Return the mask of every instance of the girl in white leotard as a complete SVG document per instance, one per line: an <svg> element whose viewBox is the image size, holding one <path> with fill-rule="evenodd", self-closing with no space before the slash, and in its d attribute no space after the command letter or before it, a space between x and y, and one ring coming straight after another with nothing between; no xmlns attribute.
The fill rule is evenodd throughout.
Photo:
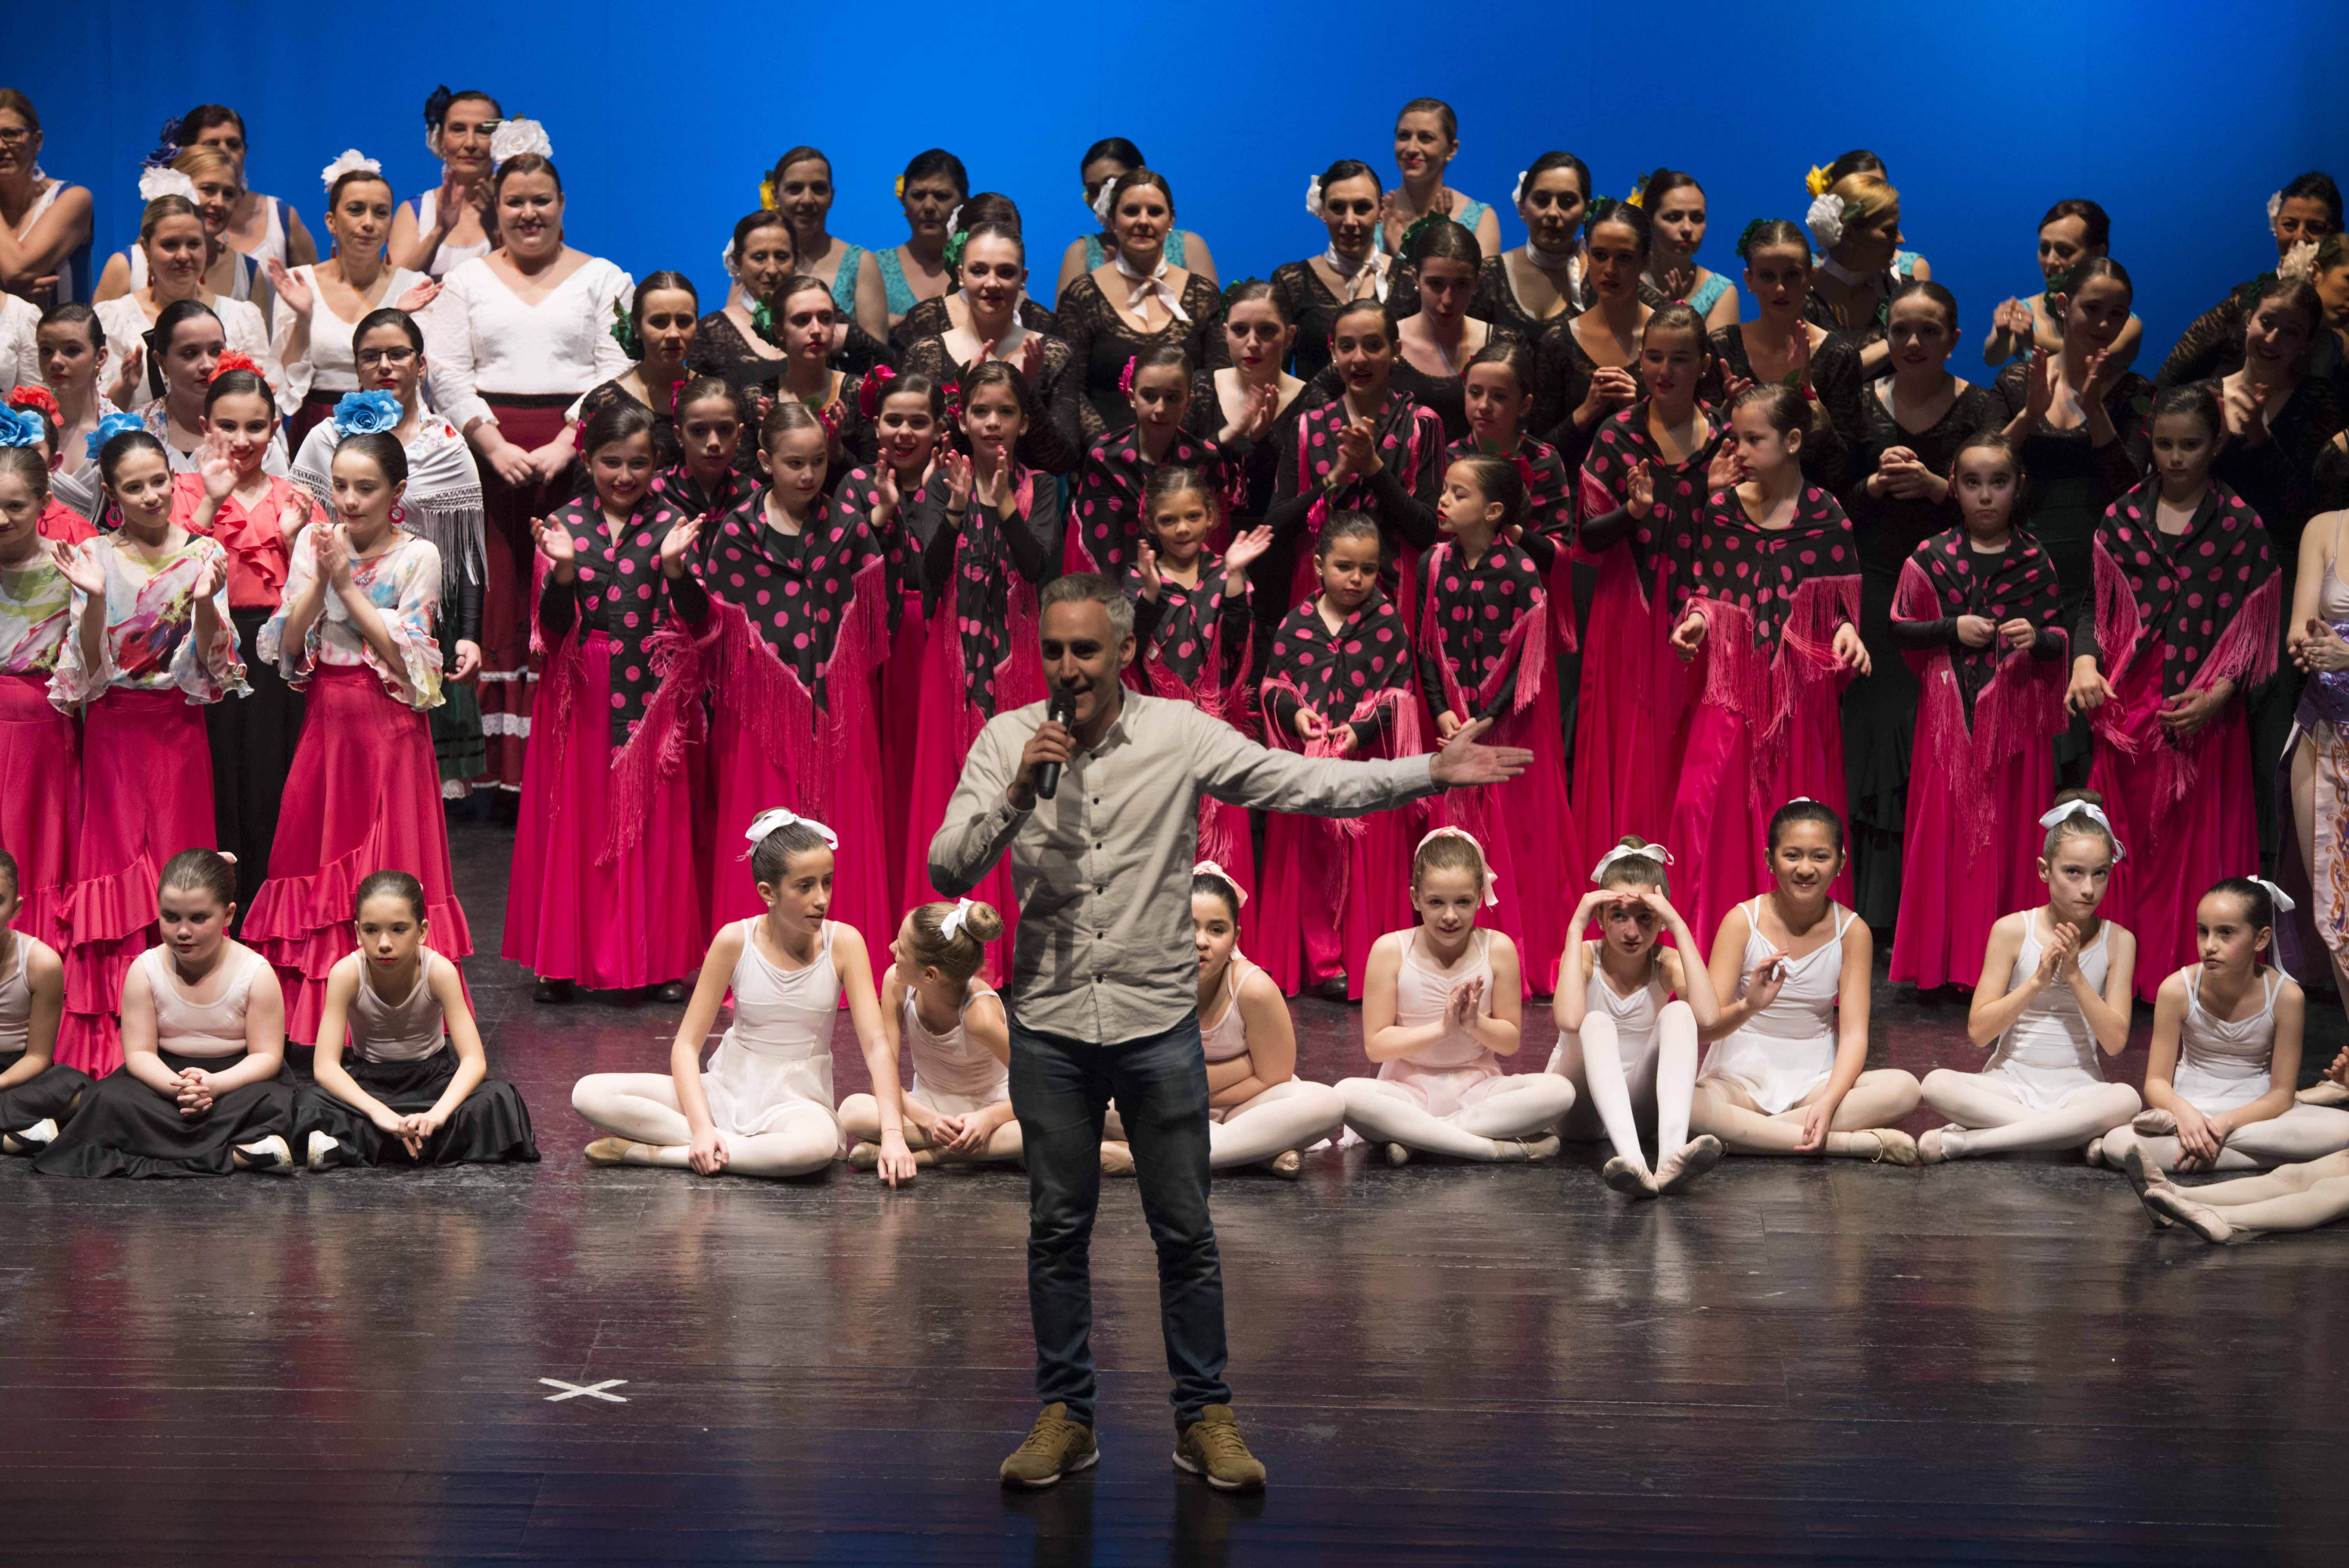
<svg viewBox="0 0 2349 1568"><path fill-rule="evenodd" d="M1993 1052L1980 1072L1935 1068L1920 1086L1924 1103L1951 1121L1919 1139L1920 1157L1926 1163L1996 1152L2076 1149L2129 1120L2141 1108L2136 1089L2105 1079L2099 1057L2119 1055L2127 1042L2136 945L2134 935L2096 913L2122 851L2094 792L2066 790L2048 817L2039 872L2049 891L2046 905L2005 915L1993 924L1967 1026L1972 1042Z"/></svg>
<svg viewBox="0 0 2349 1568"><path fill-rule="evenodd" d="M1820 802L1798 798L1774 813L1767 832L1767 868L1777 884L1772 892L1730 909L1712 950L1711 977L1717 993L1730 996L1715 1023L1701 1031L1713 1041L1701 1068L1692 1108L1691 1129L1715 1135L1731 1153L1828 1155L1915 1164L1916 1142L1892 1126L1919 1102L1916 1078L1899 1069L1867 1069L1873 946L1868 928L1826 895L1846 861L1841 817Z"/></svg>
<svg viewBox="0 0 2349 1568"><path fill-rule="evenodd" d="M990 904L968 899L922 904L906 913L891 945L892 964L882 978L881 1009L893 1057L901 1039L912 1057L913 1082L904 1096L904 1137L916 1164L1016 1161L1022 1151L1021 1132L1009 1100L1008 1019L1001 998L979 974L989 944L1002 937L1004 921ZM869 1170L879 1160L880 1110L874 1096L858 1093L841 1102L841 1124L852 1141L850 1163Z"/></svg>
<svg viewBox="0 0 2349 1568"><path fill-rule="evenodd" d="M2294 1103L2306 1010L2303 993L2292 978L2265 963L2279 903L2271 883L2229 877L2203 895L2195 913L2199 961L2163 980L2157 996L2153 1036L2145 1084L2146 1111L2103 1139L2103 1162L2196 1171L2262 1169L2288 1162L2310 1161L2349 1148L2349 1110Z"/></svg>
<svg viewBox="0 0 2349 1568"><path fill-rule="evenodd" d="M1700 1027L1719 1018L1719 1004L1697 940L1666 897L1668 851L1629 834L1594 867L1589 892L1571 918L1552 1010L1558 1036L1547 1069L1573 1083L1577 1099L1563 1125L1568 1138L1593 1138L1602 1124L1617 1152L1603 1170L1609 1188L1643 1198L1679 1191L1718 1161L1723 1147L1711 1134L1688 1135ZM1640 1142L1637 1116L1652 1109L1658 1126L1658 1166L1651 1171ZM1583 942L1580 935L1595 919L1601 926L1600 941ZM1657 938L1669 928L1676 946L1661 947Z"/></svg>
<svg viewBox="0 0 2349 1568"><path fill-rule="evenodd" d="M1220 1171L1257 1164L1275 1174L1293 1179L1299 1173L1301 1151L1340 1133L1346 1104L1334 1088L1297 1078L1295 1029L1286 1003L1269 976L1237 951L1239 915L1246 896L1230 875L1211 860L1195 868L1191 913L1199 959L1199 1018L1209 1083L1210 1169Z"/></svg>
<svg viewBox="0 0 2349 1568"><path fill-rule="evenodd" d="M1559 1141L1549 1130L1574 1104L1574 1088L1562 1076L1543 1072L1507 1074L1500 1060L1520 1047L1521 986L1518 951L1506 934L1476 929L1477 912L1494 899L1491 872L1475 838L1449 826L1427 834L1414 851L1411 889L1420 924L1379 937L1368 958L1362 1013L1365 1052L1380 1066L1377 1078L1351 1078L1339 1083L1349 1126L1365 1140L1384 1144L1389 1162L1402 1164L1417 1150L1480 1162L1555 1158Z"/></svg>
<svg viewBox="0 0 2349 1568"><path fill-rule="evenodd" d="M675 1040L668 1074L606 1073L585 1077L574 1087L573 1108L585 1119L614 1135L591 1142L585 1152L591 1163L647 1165L763 1177L795 1177L821 1171L839 1156L841 1137L833 1098L831 1035L843 993L871 1076L881 1126L876 1170L892 1187L914 1176L915 1165L901 1135L902 1104L894 1048L885 1036L864 938L852 927L826 920L834 879L834 837L830 829L779 810L761 813L750 826L750 872L768 909L765 916L730 923L713 939ZM704 1071L699 1052L729 992L734 998L734 1020Z"/></svg>

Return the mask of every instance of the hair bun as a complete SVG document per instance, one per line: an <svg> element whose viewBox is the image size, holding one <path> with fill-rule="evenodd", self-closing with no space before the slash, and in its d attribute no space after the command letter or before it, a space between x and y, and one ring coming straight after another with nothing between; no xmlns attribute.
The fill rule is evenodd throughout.
<svg viewBox="0 0 2349 1568"><path fill-rule="evenodd" d="M1617 841L1619 847L1636 850L1650 848L1648 841L1637 834L1628 833L1619 838Z"/></svg>
<svg viewBox="0 0 2349 1568"><path fill-rule="evenodd" d="M962 930L984 946L999 939L1004 932L1004 922L1001 913L988 903L974 901L965 913Z"/></svg>
<svg viewBox="0 0 2349 1568"><path fill-rule="evenodd" d="M2106 805L2105 798L2097 791L2084 788L2073 788L2059 791L2051 804L2061 806L2076 800L2100 809Z"/></svg>

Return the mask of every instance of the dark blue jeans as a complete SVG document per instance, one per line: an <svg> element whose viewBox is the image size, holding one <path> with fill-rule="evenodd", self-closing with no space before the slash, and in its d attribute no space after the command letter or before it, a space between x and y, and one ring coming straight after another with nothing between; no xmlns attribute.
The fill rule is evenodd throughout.
<svg viewBox="0 0 2349 1568"><path fill-rule="evenodd" d="M1010 1018L1010 1095L1021 1130L1030 1191L1029 1288L1038 1357L1037 1390L1040 1403L1066 1402L1071 1419L1092 1424L1096 1381L1091 1355L1090 1240L1100 1199L1100 1149L1107 1104L1113 1098L1133 1150L1143 1206L1157 1253L1162 1326L1178 1424L1196 1420L1206 1404L1229 1402L1221 1266L1209 1209L1208 1092L1200 1032L1195 1014L1164 1033L1106 1046L1028 1030Z"/></svg>

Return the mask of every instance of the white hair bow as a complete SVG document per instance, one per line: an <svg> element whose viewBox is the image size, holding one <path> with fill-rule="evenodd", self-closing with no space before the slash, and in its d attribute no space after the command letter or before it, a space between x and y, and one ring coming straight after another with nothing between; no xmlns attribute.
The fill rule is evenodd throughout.
<svg viewBox="0 0 2349 1568"><path fill-rule="evenodd" d="M973 907L975 901L966 897L959 899L954 909L939 922L940 939L950 944L964 929L968 911Z"/></svg>
<svg viewBox="0 0 2349 1568"><path fill-rule="evenodd" d="M491 138L491 154L493 166L501 167L512 159L530 153L552 160L553 150L550 139L540 122L523 118L502 119Z"/></svg>
<svg viewBox="0 0 2349 1568"><path fill-rule="evenodd" d="M1603 854L1590 873L1590 881L1593 886L1601 885L1604 874L1611 865L1626 859L1640 858L1656 861L1665 865L1676 863L1669 850L1659 844L1649 844L1638 847L1619 844Z"/></svg>
<svg viewBox="0 0 2349 1568"><path fill-rule="evenodd" d="M2263 878L2254 876L2247 879L2266 891L2271 898L2274 912L2278 913L2289 913L2296 908L2296 903L2279 885Z"/></svg>
<svg viewBox="0 0 2349 1568"><path fill-rule="evenodd" d="M2096 823L2114 845L2116 864L2125 858L2125 851L2109 819L2099 806L2084 799L2075 798L2052 809L2038 820L2042 828L2050 830L2064 820L2076 816L2085 816Z"/></svg>
<svg viewBox="0 0 2349 1568"><path fill-rule="evenodd" d="M181 170L168 167L144 169L140 178L138 191L142 202L151 202L166 196L179 196L193 203L198 200L197 189L191 178Z"/></svg>
<svg viewBox="0 0 2349 1568"><path fill-rule="evenodd" d="M1247 900L1247 895L1236 878L1217 862L1209 858L1195 864L1194 876L1211 875L1224 882L1231 890L1239 906L1244 906Z"/></svg>
<svg viewBox="0 0 2349 1568"><path fill-rule="evenodd" d="M381 170L380 161L363 156L356 148L347 150L322 170L321 176L324 186L330 192L337 180L348 172L364 171L370 174L379 174Z"/></svg>
<svg viewBox="0 0 2349 1568"><path fill-rule="evenodd" d="M1426 833L1414 848L1414 855L1429 842L1440 837L1456 837L1465 841L1476 852L1484 882L1484 903L1487 908L1497 904L1497 875L1493 870L1479 841L1466 830L1454 826L1446 825L1436 828Z"/></svg>
<svg viewBox="0 0 2349 1568"><path fill-rule="evenodd" d="M806 826L823 839L830 847L837 851L839 841L836 833L823 823L799 816L785 808L773 808L761 813L750 823L745 834L746 840L755 846L778 829L796 823Z"/></svg>

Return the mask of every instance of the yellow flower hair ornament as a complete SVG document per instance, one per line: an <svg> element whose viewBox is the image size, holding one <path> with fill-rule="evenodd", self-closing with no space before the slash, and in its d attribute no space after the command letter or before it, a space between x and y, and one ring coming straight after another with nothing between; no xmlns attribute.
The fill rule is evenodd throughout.
<svg viewBox="0 0 2349 1568"><path fill-rule="evenodd" d="M770 211L777 211L777 196L775 184L771 176L761 180L759 189L759 196L761 210Z"/></svg>
<svg viewBox="0 0 2349 1568"><path fill-rule="evenodd" d="M1828 170L1824 167L1813 166L1809 170L1806 180L1806 193L1815 198L1825 194L1832 186L1833 181Z"/></svg>

